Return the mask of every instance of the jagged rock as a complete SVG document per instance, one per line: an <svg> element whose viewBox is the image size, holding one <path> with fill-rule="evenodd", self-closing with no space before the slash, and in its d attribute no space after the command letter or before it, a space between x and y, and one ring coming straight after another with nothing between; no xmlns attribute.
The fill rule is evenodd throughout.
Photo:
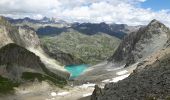
<svg viewBox="0 0 170 100"><path fill-rule="evenodd" d="M145 27L140 28L139 31L135 32L132 33L125 37L120 45L111 58L109 58L109 61L120 63L125 63L127 67L128 66L140 60L145 58L149 55L150 55L156 51L161 49L166 45L167 41L169 41L170 32L169 28L165 26L165 25L160 22L156 20L153 20Z"/></svg>
<svg viewBox="0 0 170 100"><path fill-rule="evenodd" d="M97 100L98 96L102 95L102 89L97 85L95 85L95 88L92 94L91 99L92 100Z"/></svg>

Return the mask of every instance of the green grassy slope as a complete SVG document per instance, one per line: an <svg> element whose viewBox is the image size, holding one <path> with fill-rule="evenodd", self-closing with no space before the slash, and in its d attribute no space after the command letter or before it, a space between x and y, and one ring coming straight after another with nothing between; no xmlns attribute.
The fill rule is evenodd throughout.
<svg viewBox="0 0 170 100"><path fill-rule="evenodd" d="M41 37L41 40L44 45L51 51L58 50L60 50L64 52L69 53L77 57L77 58L81 58L85 63L91 64L95 64L104 60L105 60L112 55L114 51L118 46L120 42L120 39L117 38L109 35L100 33L95 35L85 35L76 31L71 31L69 32L61 33L60 35L54 36L53 37L47 36Z"/></svg>

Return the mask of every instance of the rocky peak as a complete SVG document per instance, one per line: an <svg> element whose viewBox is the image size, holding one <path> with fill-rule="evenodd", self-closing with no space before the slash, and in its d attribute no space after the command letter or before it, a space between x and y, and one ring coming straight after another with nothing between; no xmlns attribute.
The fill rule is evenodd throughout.
<svg viewBox="0 0 170 100"><path fill-rule="evenodd" d="M120 45L114 54L109 60L109 61L113 61L119 63L127 64L125 65L127 66L134 63L139 60L142 59L143 59L154 52L161 49L166 45L168 40L169 40L170 30L170 29L160 22L154 19L145 27L140 28L139 31L135 32L132 33L125 37Z"/></svg>
<svg viewBox="0 0 170 100"><path fill-rule="evenodd" d="M148 30L152 30L159 31L156 33L160 32L158 33L163 33L160 31L164 31L168 32L169 30L169 28L167 27L162 23L155 19L153 20L148 24L147 28Z"/></svg>
<svg viewBox="0 0 170 100"><path fill-rule="evenodd" d="M162 23L157 20L158 19L153 19L150 23L150 24L157 23Z"/></svg>

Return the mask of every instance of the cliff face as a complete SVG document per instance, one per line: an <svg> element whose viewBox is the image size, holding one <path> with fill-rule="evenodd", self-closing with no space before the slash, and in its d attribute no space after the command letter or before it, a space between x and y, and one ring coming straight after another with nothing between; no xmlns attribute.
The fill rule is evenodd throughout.
<svg viewBox="0 0 170 100"><path fill-rule="evenodd" d="M38 36L37 36L35 31L27 26L20 27L16 27L16 26L10 24L4 17L0 17L0 48L10 43L14 43L25 48L30 51L34 53L38 56L40 57L40 59L44 64L46 68L54 73L59 76L64 78L68 78L69 77L69 73L61 66L60 66L58 62L53 59L52 59L45 53L41 47L41 45Z"/></svg>
<svg viewBox="0 0 170 100"><path fill-rule="evenodd" d="M128 66L131 64L135 63L137 61L145 58L149 55L150 55L156 51L162 49L165 45L169 39L170 34L170 30L163 24L156 20L153 20L149 23L150 24L145 27L140 28L139 31L135 32L132 33L125 37L120 45L114 54L110 59L109 57L109 61L110 61L121 63L125 63L127 67Z"/></svg>

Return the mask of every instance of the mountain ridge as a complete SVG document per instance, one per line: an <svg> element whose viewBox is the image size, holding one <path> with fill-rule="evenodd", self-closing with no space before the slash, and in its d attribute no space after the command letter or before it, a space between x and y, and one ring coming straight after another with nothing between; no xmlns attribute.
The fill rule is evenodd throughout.
<svg viewBox="0 0 170 100"><path fill-rule="evenodd" d="M111 58L107 59L110 61L117 62L127 61L124 63L128 64L125 66L129 66L127 65L132 64L136 61L133 59L140 59L146 56L151 53L160 49L166 44L169 39L169 32L170 32L169 28L165 26L165 25L158 21L154 19L145 27L140 28L138 32L136 32L132 33L125 37L120 45ZM147 47L151 49L150 50L145 50L145 48L147 49ZM152 44L152 47L148 47L149 45L151 46ZM159 41L160 43L156 42ZM145 52L146 54L143 53Z"/></svg>

